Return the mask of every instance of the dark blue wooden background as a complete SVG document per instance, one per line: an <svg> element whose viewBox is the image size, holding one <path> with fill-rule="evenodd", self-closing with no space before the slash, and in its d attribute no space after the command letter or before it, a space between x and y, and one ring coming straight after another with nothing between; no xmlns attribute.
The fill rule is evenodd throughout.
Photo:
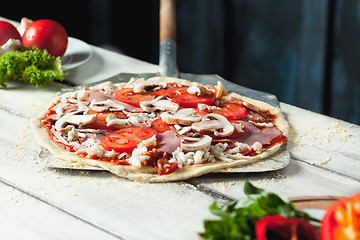
<svg viewBox="0 0 360 240"><path fill-rule="evenodd" d="M177 0L177 21L178 64L181 72L200 73L216 73L231 81L241 85L275 94L281 101L358 124L360 123L360 0ZM26 16L34 19L49 18L56 20L63 24L70 35L96 45L108 47L122 52L131 56L158 64L158 0L139 0L127 1L105 0L82 0L74 1L64 0L54 5L48 1L38 1L21 4L14 3L4 6L0 11L1 16L16 19Z"/></svg>

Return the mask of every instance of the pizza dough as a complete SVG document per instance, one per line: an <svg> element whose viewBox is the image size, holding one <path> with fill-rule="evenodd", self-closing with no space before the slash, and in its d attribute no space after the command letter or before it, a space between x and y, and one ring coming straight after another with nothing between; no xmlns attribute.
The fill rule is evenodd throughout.
<svg viewBox="0 0 360 240"><path fill-rule="evenodd" d="M159 175L154 166L145 166L141 164L145 163L138 160L143 155L135 156L135 149L132 154L132 158L136 164L128 165L117 165L107 161L98 160L85 155L79 154L81 149L78 145L80 141L71 142L74 146L78 146L77 151L66 149L67 140L54 130L50 131L43 126L42 122L47 115L50 109L61 104L68 105L66 110L57 107L57 121L72 108L76 109L71 111L79 111L80 108L88 109L94 102L89 103L89 91L99 91L110 96L114 95L117 91L125 87L140 87L136 85L139 81L132 80L128 83L121 83L115 84L108 82L92 87L86 91L80 90L65 94L54 100L46 111L31 120L31 125L35 136L40 145L47 149L56 157L68 162L79 163L102 168L122 177L141 182L164 182L184 180L211 172L217 171L221 169L242 166L266 158L279 150L286 140L280 141L265 149L254 140L249 140L248 145L255 149L257 143L256 154L245 156L240 153L232 154L229 153L229 145L226 145L228 141L223 142L218 139L218 143L214 143L214 138L211 145L207 147L206 151L200 152L196 155L202 155L202 163L196 163L195 158L196 151L184 151L179 147L172 153L174 159L176 154L190 158L190 164L183 164L178 161L176 170L168 174ZM281 135L286 137L289 132L289 126L280 109L263 102L245 97L235 93L227 93L220 82L219 86L211 87L207 86L208 89L216 91L217 98L224 102L234 102L241 103L256 115L256 113L265 113L269 116L273 116L271 123L264 123L260 130L256 130L251 121L243 121L243 125L248 128L254 128L259 134L272 131L279 131ZM153 85L160 85L175 84L178 86L203 86L198 83L176 78L160 77L156 77L144 81ZM84 130L81 134L88 139L95 135ZM72 132L83 126L81 122L74 126L70 125ZM235 144L233 140L231 146L242 146L247 140L242 138L241 142ZM113 106L116 111L122 111L128 113L130 106L125 106L125 110L120 110ZM152 143L151 149L158 148L158 140ZM57 124L57 129L68 131L61 128L61 124ZM110 153L102 149L99 145L105 155ZM253 134L247 138L254 138ZM86 116L90 118L91 113ZM102 107L99 104L95 107ZM154 116L155 112L150 116ZM72 101L73 103L65 102ZM129 154L126 157L128 160ZM273 127L266 127L269 125Z"/></svg>

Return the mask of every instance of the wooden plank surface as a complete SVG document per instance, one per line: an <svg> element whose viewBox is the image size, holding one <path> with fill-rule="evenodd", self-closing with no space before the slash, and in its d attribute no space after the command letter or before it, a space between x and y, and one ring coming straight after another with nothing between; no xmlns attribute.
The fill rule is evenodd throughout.
<svg viewBox="0 0 360 240"><path fill-rule="evenodd" d="M0 181L0 194L1 198L0 211L0 222L1 228L0 235L1 239L36 239L40 240L57 239L94 239L113 240L119 238L90 223L71 215L66 212L38 199L16 189ZM58 226L62 226L66 229L64 229Z"/></svg>
<svg viewBox="0 0 360 240"><path fill-rule="evenodd" d="M51 233L57 234L63 232L62 236L77 237L74 226L100 239L196 239L197 233L202 230L202 220L212 217L207 207L215 200L222 204L243 196L242 188L244 179L248 179L258 186L288 196L314 196L323 195L350 196L360 190L359 165L359 142L360 130L359 126L330 118L286 104L280 104L292 128L288 143L292 159L288 167L275 172L243 174L210 174L186 181L162 184L146 184L133 182L115 176L105 171L63 171L44 168L40 155L46 154L33 138L29 125L29 119L44 109L64 85L59 83L54 83L44 88L37 88L17 82L10 82L8 89L0 89L0 150L3 154L0 158L0 193L5 193L0 198L0 210L8 221L6 229L16 229L16 234L12 235L8 231L0 230L0 238L16 239L22 236L40 236L44 238L52 238ZM93 48L98 60L103 59L103 68L111 72L96 72L88 73L98 62L94 60L71 72L70 76L80 81L84 79L99 80L116 72L112 59L122 62L122 71L130 71L155 70L156 66L122 56L97 48ZM49 212L51 220L45 222L43 227L37 227L36 222L44 222L45 215ZM23 217L18 227L13 227L19 214ZM25 202L19 208L10 199L16 202ZM32 218L33 222L27 223Z"/></svg>

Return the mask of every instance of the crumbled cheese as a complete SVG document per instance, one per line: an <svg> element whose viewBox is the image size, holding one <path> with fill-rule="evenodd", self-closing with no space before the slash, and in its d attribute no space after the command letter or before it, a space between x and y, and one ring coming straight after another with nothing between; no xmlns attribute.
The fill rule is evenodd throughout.
<svg viewBox="0 0 360 240"><path fill-rule="evenodd" d="M156 146L157 143L156 136L155 134L154 136L139 143L134 150L133 149L132 155L128 160L129 163L133 166L139 168L141 168L143 162L150 158L151 157L145 154L148 152L148 147L155 146Z"/></svg>
<svg viewBox="0 0 360 240"><path fill-rule="evenodd" d="M88 91L84 89L80 90L79 89L77 96L77 100L80 101L85 101L87 98L89 94L89 91Z"/></svg>
<svg viewBox="0 0 360 240"><path fill-rule="evenodd" d="M129 117L128 120L130 122L133 124L141 123L145 123L145 124L149 123L149 124L157 117L155 113L132 113L124 111L127 116Z"/></svg>
<svg viewBox="0 0 360 240"><path fill-rule="evenodd" d="M169 163L177 163L179 168L181 168L188 165L194 164L198 164L206 162L215 162L215 157L209 152L209 148L202 150L198 150L194 152L188 152L185 154L179 146L174 152L173 151L172 157L169 161Z"/></svg>
<svg viewBox="0 0 360 240"><path fill-rule="evenodd" d="M100 144L97 143L93 143L95 144L89 145L86 149L86 151L90 157L92 156L96 156L100 158L102 158L104 155L104 153L103 149Z"/></svg>
<svg viewBox="0 0 360 240"><path fill-rule="evenodd" d="M225 150L228 148L228 144L226 143L218 143L212 146L211 147L210 152L218 159L223 161L230 162L234 160L235 159L239 159L240 157L244 157L241 153L242 150L248 149L250 148L248 144L243 143L239 142L235 142L235 147L228 150Z"/></svg>
<svg viewBox="0 0 360 240"><path fill-rule="evenodd" d="M54 106L53 110L55 111L57 115L56 114L56 119L59 119L64 113L64 109L68 107L69 105L68 103L64 102L60 102L60 103L55 106Z"/></svg>
<svg viewBox="0 0 360 240"><path fill-rule="evenodd" d="M259 127L272 127L274 126L273 123L269 122L260 122L248 121L251 123Z"/></svg>
<svg viewBox="0 0 360 240"><path fill-rule="evenodd" d="M82 143L82 147L83 145L85 147L85 151L90 157L95 156L102 158L104 155L104 151L105 151L100 144L93 139L92 138L88 138L87 140ZM81 149L80 150L81 152Z"/></svg>
<svg viewBox="0 0 360 240"><path fill-rule="evenodd" d="M262 144L259 142L255 142L251 147L256 153L260 153L262 149Z"/></svg>
<svg viewBox="0 0 360 240"><path fill-rule="evenodd" d="M232 124L235 128L236 131L240 133L243 132L245 131L242 129L244 129L244 125L240 123L238 124L236 123L232 123Z"/></svg>
<svg viewBox="0 0 360 240"><path fill-rule="evenodd" d="M104 92L108 94L112 94L116 92L117 91L117 87L112 83L110 82L104 86Z"/></svg>
<svg viewBox="0 0 360 240"><path fill-rule="evenodd" d="M63 144L68 145L69 145L69 142L66 140L65 139L58 131L57 132L53 126L51 129L51 131L54 135L55 138L53 139L56 141Z"/></svg>
<svg viewBox="0 0 360 240"><path fill-rule="evenodd" d="M239 153L243 150L248 149L250 148L248 144L243 143L239 142L235 142L235 147L231 149L230 148L227 152L231 154L234 154Z"/></svg>

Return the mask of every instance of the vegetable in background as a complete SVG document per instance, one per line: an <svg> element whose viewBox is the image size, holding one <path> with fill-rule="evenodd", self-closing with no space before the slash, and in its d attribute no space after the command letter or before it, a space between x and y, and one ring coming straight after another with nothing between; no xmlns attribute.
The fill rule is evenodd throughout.
<svg viewBox="0 0 360 240"><path fill-rule="evenodd" d="M56 57L63 56L66 50L68 42L68 36L66 30L58 23L52 20L42 19L41 20L37 20L31 23L26 29L22 36L22 44L26 47L33 48L31 47L36 46L41 49L46 49L52 56Z"/></svg>
<svg viewBox="0 0 360 240"><path fill-rule="evenodd" d="M322 220L322 224L321 237L322 240L360 240L360 193L359 193L350 198L344 198L339 200L328 209Z"/></svg>
<svg viewBox="0 0 360 240"><path fill-rule="evenodd" d="M5 21L0 21L0 46L1 46L7 42L10 38L14 39L18 39L21 40L21 37L19 33L15 27L10 23Z"/></svg>
<svg viewBox="0 0 360 240"><path fill-rule="evenodd" d="M274 215L280 215L287 218L300 218L308 221L312 220L317 221L304 212L295 208L294 204L289 200L274 193L268 192L252 185L249 181L245 180L244 187L244 192L247 198L241 199L231 202L220 209L215 201L209 208L214 215L220 216L220 220L204 220L204 226L205 232L198 234L206 239L224 239L251 240L256 239L255 226L258 221L264 217Z"/></svg>
<svg viewBox="0 0 360 240"><path fill-rule="evenodd" d="M46 85L48 83L52 82L56 79L62 81L66 74L62 70L61 65L61 61L59 57L56 58L52 56L45 50L41 50L37 47L33 47L33 49L29 50L23 49L11 52L6 53L0 57L0 87L5 88L7 87L6 81L10 79L17 79L29 83L34 84L38 87Z"/></svg>
<svg viewBox="0 0 360 240"><path fill-rule="evenodd" d="M301 218L287 218L283 216L277 215L268 216L261 219L256 223L255 228L256 236L258 240L320 240L320 232L312 225L307 221Z"/></svg>

